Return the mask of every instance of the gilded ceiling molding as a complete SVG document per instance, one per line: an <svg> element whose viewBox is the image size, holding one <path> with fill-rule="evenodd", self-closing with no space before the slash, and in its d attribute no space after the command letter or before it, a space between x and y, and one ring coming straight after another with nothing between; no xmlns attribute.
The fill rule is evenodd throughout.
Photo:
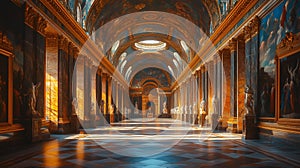
<svg viewBox="0 0 300 168"><path fill-rule="evenodd" d="M49 11L68 29L75 37L76 39L80 41L81 44L84 44L88 38L88 37L85 32L75 20L71 14L70 14L60 2L56 0L40 0L41 3L46 6Z"/></svg>
<svg viewBox="0 0 300 168"><path fill-rule="evenodd" d="M8 52L12 53L13 49L12 43L10 42L6 35L4 35L1 31L0 34L0 50L8 51Z"/></svg>
<svg viewBox="0 0 300 168"><path fill-rule="evenodd" d="M239 0L235 6L226 17L211 36L210 38L214 45L216 45L221 39L225 37L228 33L244 16L258 1L259 0Z"/></svg>

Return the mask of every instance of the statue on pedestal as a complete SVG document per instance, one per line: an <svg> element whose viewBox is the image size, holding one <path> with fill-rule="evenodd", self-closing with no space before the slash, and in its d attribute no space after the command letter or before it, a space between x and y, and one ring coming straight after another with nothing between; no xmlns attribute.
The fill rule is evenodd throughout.
<svg viewBox="0 0 300 168"><path fill-rule="evenodd" d="M198 117L198 122L201 127L204 126L207 112L207 105L205 100L203 99L200 104L200 113Z"/></svg>

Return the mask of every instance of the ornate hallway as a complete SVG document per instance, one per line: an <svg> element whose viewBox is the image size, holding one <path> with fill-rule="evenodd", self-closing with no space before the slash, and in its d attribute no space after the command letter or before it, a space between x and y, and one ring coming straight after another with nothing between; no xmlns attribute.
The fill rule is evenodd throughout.
<svg viewBox="0 0 300 168"><path fill-rule="evenodd" d="M0 0L0 167L172 167L300 167L300 0L51 0Z"/></svg>

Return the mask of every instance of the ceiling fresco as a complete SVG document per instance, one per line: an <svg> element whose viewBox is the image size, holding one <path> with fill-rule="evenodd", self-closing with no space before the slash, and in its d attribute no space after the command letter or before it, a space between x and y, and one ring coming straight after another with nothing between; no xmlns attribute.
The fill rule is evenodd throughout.
<svg viewBox="0 0 300 168"><path fill-rule="evenodd" d="M189 20L203 29L207 34L209 33L210 23L212 20L213 26L217 24L220 18L220 13L219 2L216 0L201 0L203 1L195 0L187 0L183 1L177 0L168 1L156 0L137 0L133 1L125 0L95 0L95 2L91 8L88 15L87 21L87 27L88 31L91 31L93 27L97 28L110 21L121 16L131 13L145 11L158 11L171 13L185 18Z"/></svg>

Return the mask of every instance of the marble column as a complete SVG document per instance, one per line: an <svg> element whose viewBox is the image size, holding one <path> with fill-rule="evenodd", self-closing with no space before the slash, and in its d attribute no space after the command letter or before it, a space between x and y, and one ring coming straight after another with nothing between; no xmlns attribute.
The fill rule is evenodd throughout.
<svg viewBox="0 0 300 168"><path fill-rule="evenodd" d="M245 83L246 85L245 77L246 79L245 70L245 43L244 36L242 33L237 39L237 71L238 69L237 74L237 123L238 121L237 128L237 132L242 133L243 126L244 108L245 89Z"/></svg>
<svg viewBox="0 0 300 168"><path fill-rule="evenodd" d="M90 121L91 121L91 112L93 107L92 106L92 101L91 96L92 98L91 85L91 67L92 63L90 59L87 57L85 57L84 60L84 123L83 121L84 128L89 128L93 126Z"/></svg>
<svg viewBox="0 0 300 168"><path fill-rule="evenodd" d="M231 67L230 72L231 76L230 81L231 88L230 93L231 91L230 108L230 118L229 118L227 131L236 133L237 131L237 67L238 69L237 64L237 40L235 39L233 39L229 41L230 54L230 58L231 62L230 61Z"/></svg>
<svg viewBox="0 0 300 168"><path fill-rule="evenodd" d="M60 35L58 38L58 46L59 44L58 51L58 132L61 133L65 133L64 128L69 122L67 114L68 114L68 106L69 100L68 93L69 87L68 89L69 84L68 63L69 59L68 58L68 45L69 45L68 41L64 36Z"/></svg>
<svg viewBox="0 0 300 168"><path fill-rule="evenodd" d="M112 77L109 76L107 82L107 100L108 112L110 116L110 123L113 123L114 121L114 109L112 99Z"/></svg>
<svg viewBox="0 0 300 168"><path fill-rule="evenodd" d="M230 74L231 67L230 50L228 49L224 49L220 51L221 55L223 70L224 68L224 72L222 75L222 83L223 93L222 98L223 96L224 105L222 108L222 128L220 128L224 130L228 127L228 123L227 123L230 117L231 108L230 104L231 100L231 72Z"/></svg>
<svg viewBox="0 0 300 168"><path fill-rule="evenodd" d="M71 100L72 98L71 105L71 118L70 116L71 128L70 133L78 133L79 131L79 125L80 127L78 116L78 106L77 89L77 69L74 68L77 60L79 51L77 47L74 46L73 49L73 56L69 64L71 66L69 67L70 75L71 79L70 80Z"/></svg>
<svg viewBox="0 0 300 168"><path fill-rule="evenodd" d="M220 79L218 77L218 55L213 56L215 57L213 62L212 65L213 72L210 74L213 74L211 78L213 87L212 104L212 113L210 114L211 122L211 127L213 131L217 129L218 122L219 110L219 99L220 101L219 94L220 91L218 85Z"/></svg>
<svg viewBox="0 0 300 168"><path fill-rule="evenodd" d="M102 84L101 83L102 88L101 91L102 89L101 102L101 111L106 119L107 109L107 99L106 95L107 89L107 74L102 72L101 76Z"/></svg>

